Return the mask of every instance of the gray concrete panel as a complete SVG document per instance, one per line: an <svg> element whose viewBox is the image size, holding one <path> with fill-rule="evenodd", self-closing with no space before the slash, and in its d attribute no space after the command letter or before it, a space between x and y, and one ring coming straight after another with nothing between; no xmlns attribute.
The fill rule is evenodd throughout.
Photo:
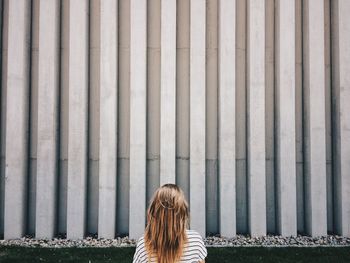
<svg viewBox="0 0 350 263"><path fill-rule="evenodd" d="M333 62L333 89L334 121L334 135L333 133L334 152L335 194L334 198L335 210L335 230L337 234L343 235L349 237L350 235L350 113L350 74L350 18L349 14L350 10L350 2L345 0L337 0L332 3L333 17L333 30L334 34L332 39L333 47L332 54Z"/></svg>
<svg viewBox="0 0 350 263"><path fill-rule="evenodd" d="M277 203L277 227L278 233L284 236L295 236L297 233L297 218L296 175L295 116L295 3L277 0L276 7L276 41L276 103L277 108L276 117L276 149Z"/></svg>
<svg viewBox="0 0 350 263"><path fill-rule="evenodd" d="M248 158L248 223L251 236L261 236L266 234L266 192L265 147L265 1L257 0L249 0L247 3L247 35L247 44L248 48L247 65L247 92L248 126L247 130Z"/></svg>
<svg viewBox="0 0 350 263"><path fill-rule="evenodd" d="M323 1L308 0L303 2L304 14L304 34L303 38L304 70L304 123L304 134L305 138L304 151L305 168L304 166L305 180L305 229L307 233L313 236L318 236L327 234L327 211L326 188L326 166L325 111L325 75L324 52L324 5Z"/></svg>
<svg viewBox="0 0 350 263"><path fill-rule="evenodd" d="M100 103L100 123L99 150L100 154L99 163L99 181L98 230L99 237L110 238L114 238L116 230L116 201L117 163L117 73L117 46L118 36L117 32L118 24L118 2L114 0L100 2L100 21L99 25L100 33L100 57L99 61L100 69Z"/></svg>
<svg viewBox="0 0 350 263"><path fill-rule="evenodd" d="M161 99L160 140L160 185L167 183L175 183L176 179L176 157L176 126L175 128L176 120L176 0L171 0L167 1L163 1L161 5Z"/></svg>
<svg viewBox="0 0 350 263"><path fill-rule="evenodd" d="M59 84L59 29L60 5L58 0L52 0L48 1L39 1L39 48L38 71L38 127L37 150L36 199L36 221L35 234L36 238L52 238L56 235L57 209L57 171L58 123L58 106Z"/></svg>
<svg viewBox="0 0 350 263"><path fill-rule="evenodd" d="M146 97L147 93L146 64L146 54L147 12L147 1L132 0L130 3L130 185L129 196L130 200L129 219L129 236L132 238L138 238L143 234L146 221L146 131Z"/></svg>
<svg viewBox="0 0 350 263"><path fill-rule="evenodd" d="M206 232L205 211L205 158L206 147L205 142L206 92L205 72L206 72L205 62L206 40L206 32L205 28L206 22L206 9L205 0L192 0L190 8L190 96L190 197L191 217L191 228L199 232L200 235L204 237Z"/></svg>
<svg viewBox="0 0 350 263"><path fill-rule="evenodd" d="M86 232L86 215L87 181L87 169L88 118L88 25L89 5L88 1L69 1L69 60L68 65L69 69L68 76L69 98L68 129L68 169L67 192L67 239L79 239L83 238Z"/></svg>
<svg viewBox="0 0 350 263"><path fill-rule="evenodd" d="M27 208L27 185L28 137L28 131L29 125L28 121L29 103L29 71L30 67L29 63L30 51L30 13L31 7L29 2L25 0L8 1L8 22L7 51L6 88L7 92L6 97L6 137L5 142L6 146L5 159L5 193L4 216L4 239L21 238L26 233Z"/></svg>
<svg viewBox="0 0 350 263"><path fill-rule="evenodd" d="M219 119L219 164L220 218L220 235L228 237L236 236L236 182L235 178L236 174L235 133L235 94L236 90L235 81L235 47L236 43L235 36L236 14L236 1L228 0L220 0L219 44Z"/></svg>

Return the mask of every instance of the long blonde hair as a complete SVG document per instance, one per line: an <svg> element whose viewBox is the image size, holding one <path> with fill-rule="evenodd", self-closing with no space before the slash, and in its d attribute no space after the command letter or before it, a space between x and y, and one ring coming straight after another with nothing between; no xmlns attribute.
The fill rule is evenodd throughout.
<svg viewBox="0 0 350 263"><path fill-rule="evenodd" d="M189 216L188 204L185 198L183 191L175 184L166 184L156 190L152 198L147 213L147 224L144 237L146 250L148 254L148 258L150 261L151 256L155 256L158 263L172 263L178 261L182 255L184 243L187 241L186 230L188 228Z"/></svg>

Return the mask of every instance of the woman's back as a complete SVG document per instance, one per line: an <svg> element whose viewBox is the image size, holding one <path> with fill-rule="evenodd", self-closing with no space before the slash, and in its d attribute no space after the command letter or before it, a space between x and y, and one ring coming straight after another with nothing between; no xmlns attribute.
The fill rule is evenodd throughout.
<svg viewBox="0 0 350 263"><path fill-rule="evenodd" d="M207 251L202 238L199 233L194 230L190 230L186 229L186 234L188 239L183 248L183 253L179 262L186 263L197 263L203 261L207 255ZM137 243L136 249L133 260L133 263L146 263L148 258L147 259L147 254L144 241L144 236L142 236ZM156 257L151 257L151 262L157 262Z"/></svg>

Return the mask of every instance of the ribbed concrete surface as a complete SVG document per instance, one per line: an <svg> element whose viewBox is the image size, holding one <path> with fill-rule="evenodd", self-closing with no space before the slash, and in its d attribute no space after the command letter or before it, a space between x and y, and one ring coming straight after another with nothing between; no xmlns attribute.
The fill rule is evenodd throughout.
<svg viewBox="0 0 350 263"><path fill-rule="evenodd" d="M91 232L107 237L126 233L135 238L142 233L145 221L145 210L155 189L163 182L174 181L183 189L191 207L192 217L191 226L203 235L220 233L227 236L243 233L262 235L269 233L296 234L296 230L318 236L329 231L349 236L350 229L349 196L350 150L349 119L349 34L349 4L347 0L309 0L305 1L257 0L169 0L129 1L55 0L13 1L0 1L1 46L0 181L0 234L6 238L19 237L27 233L41 237L64 233L73 238L80 238Z"/></svg>

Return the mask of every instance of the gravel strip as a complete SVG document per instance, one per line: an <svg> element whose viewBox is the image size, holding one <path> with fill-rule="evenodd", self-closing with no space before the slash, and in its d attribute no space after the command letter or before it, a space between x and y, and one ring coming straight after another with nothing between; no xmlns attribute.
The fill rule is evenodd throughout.
<svg viewBox="0 0 350 263"><path fill-rule="evenodd" d="M73 240L66 239L65 237L59 237L52 239L36 239L31 236L26 236L20 239L0 240L0 246L10 246L33 247L48 247L50 248L79 247L126 247L135 246L136 244L135 240L130 239L127 237L118 237L114 239L109 239L97 238L97 236L89 236L83 239Z"/></svg>
<svg viewBox="0 0 350 263"><path fill-rule="evenodd" d="M321 246L325 247L334 246L350 246L350 238L334 235L329 235L315 238L307 236L301 235L294 237L285 237L273 235L252 238L246 235L238 235L233 238L225 238L218 236L209 236L204 239L205 245L208 247L261 247L310 247ZM118 237L114 239L107 239L97 238L97 236L90 236L80 240L68 240L63 236L52 239L36 239L30 236L27 236L20 239L4 240L0 240L0 246L42 247L54 248L73 247L135 247L136 241L127 237Z"/></svg>
<svg viewBox="0 0 350 263"><path fill-rule="evenodd" d="M238 246L247 246L282 247L287 247L291 246L295 247L334 246L350 246L350 238L334 235L330 235L319 237L313 237L302 235L293 236L289 237L285 237L274 235L269 235L261 237L252 237L245 235L238 235L233 238L223 238L214 236L205 238L205 242L207 246L219 247L224 246L224 247L231 246L237 247Z"/></svg>

